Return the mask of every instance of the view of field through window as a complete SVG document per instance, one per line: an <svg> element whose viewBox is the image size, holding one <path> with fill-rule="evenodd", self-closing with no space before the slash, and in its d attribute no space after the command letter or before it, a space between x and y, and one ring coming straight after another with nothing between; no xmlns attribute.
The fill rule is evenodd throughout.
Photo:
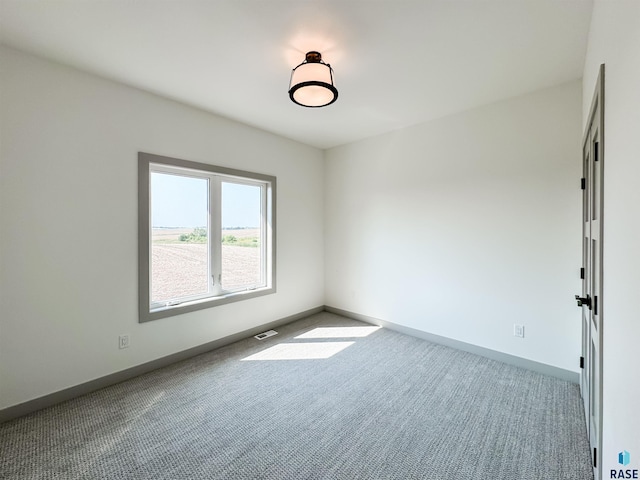
<svg viewBox="0 0 640 480"><path fill-rule="evenodd" d="M209 294L210 262L209 228L208 221L209 179L153 172L151 176L151 203L152 225L151 260L151 303L165 303L191 297ZM256 287L262 283L261 234L261 190L260 186L222 182L221 218L222 222L221 253L222 291L235 291Z"/></svg>
<svg viewBox="0 0 640 480"><path fill-rule="evenodd" d="M226 291L230 291L254 287L262 283L261 252L261 236L259 227L261 223L261 186L238 184L222 182L222 253L221 257L222 275L222 288Z"/></svg>

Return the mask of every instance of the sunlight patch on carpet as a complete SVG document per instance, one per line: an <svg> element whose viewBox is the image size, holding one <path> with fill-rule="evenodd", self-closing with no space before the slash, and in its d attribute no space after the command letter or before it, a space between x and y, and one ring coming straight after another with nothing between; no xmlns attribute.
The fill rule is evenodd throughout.
<svg viewBox="0 0 640 480"><path fill-rule="evenodd" d="M358 338L365 337L382 328L378 326L358 326L354 327L318 327L294 338L299 339L308 339L331 338L343 338L356 337Z"/></svg>
<svg viewBox="0 0 640 480"><path fill-rule="evenodd" d="M325 359L329 358L355 343L356 342L323 342L319 343L284 343L272 346L261 352L245 357L242 361L291 360L320 359Z"/></svg>

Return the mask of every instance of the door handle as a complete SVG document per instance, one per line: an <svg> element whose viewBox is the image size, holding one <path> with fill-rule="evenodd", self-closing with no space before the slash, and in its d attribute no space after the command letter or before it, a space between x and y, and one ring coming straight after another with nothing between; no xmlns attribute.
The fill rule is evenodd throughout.
<svg viewBox="0 0 640 480"><path fill-rule="evenodd" d="M579 295L575 295L575 298L577 302L577 306L581 307L583 306L587 306L590 310L591 308L591 299L589 295L585 297L580 297Z"/></svg>

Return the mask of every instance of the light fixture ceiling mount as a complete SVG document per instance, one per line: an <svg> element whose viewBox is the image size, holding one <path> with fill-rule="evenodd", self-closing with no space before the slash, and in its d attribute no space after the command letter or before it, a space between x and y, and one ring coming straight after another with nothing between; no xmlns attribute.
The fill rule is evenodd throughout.
<svg viewBox="0 0 640 480"><path fill-rule="evenodd" d="M306 54L304 61L292 70L290 82L289 96L292 101L297 104L305 107L316 108L326 106L335 102L338 97L338 92L334 85L333 78L333 71L330 65L324 62L320 53L316 51L311 51Z"/></svg>

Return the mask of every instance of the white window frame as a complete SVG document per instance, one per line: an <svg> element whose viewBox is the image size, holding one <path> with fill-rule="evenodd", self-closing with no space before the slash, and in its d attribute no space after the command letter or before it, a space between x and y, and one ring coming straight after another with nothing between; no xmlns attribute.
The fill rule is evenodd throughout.
<svg viewBox="0 0 640 480"><path fill-rule="evenodd" d="M138 158L139 202L139 322L145 322L224 304L270 294L276 292L275 272L276 236L276 177L206 164L140 152ZM209 281L208 293L181 298L174 302L151 303L151 254L152 250L151 197L151 172L209 179L209 219L208 223L209 253L208 275ZM222 249L221 236L221 188L222 183L232 183L256 186L261 187L261 203L262 207L260 248L261 248L261 280L258 286L228 291L222 290L221 279L221 253Z"/></svg>

